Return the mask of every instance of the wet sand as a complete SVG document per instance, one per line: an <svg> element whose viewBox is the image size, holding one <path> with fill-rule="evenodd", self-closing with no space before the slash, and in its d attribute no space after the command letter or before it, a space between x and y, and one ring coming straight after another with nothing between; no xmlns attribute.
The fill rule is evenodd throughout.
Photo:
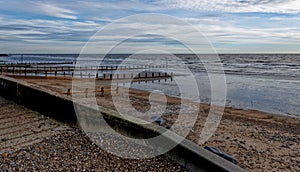
<svg viewBox="0 0 300 172"><path fill-rule="evenodd" d="M205 146L205 145L217 147L231 155L238 160L238 165L250 171L300 171L300 132L299 128L300 124L300 119L275 115L252 110L245 110L229 108L226 108L220 124L211 138L205 143L199 146ZM42 79L38 80L32 79L26 79L26 81L36 84L44 88L63 94L67 94L67 89L72 87L70 80L49 80ZM201 104L200 112L195 125L186 138L198 144L199 144L199 137L208 113L210 107L209 105ZM131 90L130 98L132 103L136 109L145 110L149 109L149 104L148 100L149 94L145 92L136 90ZM177 118L176 112L179 107L179 99L167 97L170 106L170 110L162 116L166 121L163 126L172 125ZM97 93L97 101L99 105L113 109L115 108L111 99L110 91L106 83L96 82L96 88L105 87L104 97L102 97L100 93ZM122 93L113 93L119 95Z"/></svg>

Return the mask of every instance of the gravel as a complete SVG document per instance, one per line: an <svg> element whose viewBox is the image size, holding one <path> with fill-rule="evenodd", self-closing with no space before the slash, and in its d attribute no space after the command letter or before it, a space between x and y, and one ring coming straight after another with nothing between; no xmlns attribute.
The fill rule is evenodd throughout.
<svg viewBox="0 0 300 172"><path fill-rule="evenodd" d="M174 161L162 155L154 158L141 160L131 159L124 159L113 155L106 152L90 141L88 137L79 129L75 127L64 131L59 131L53 136L45 138L42 142L26 146L19 150L9 153L3 153L0 157L0 167L1 171L189 171Z"/></svg>

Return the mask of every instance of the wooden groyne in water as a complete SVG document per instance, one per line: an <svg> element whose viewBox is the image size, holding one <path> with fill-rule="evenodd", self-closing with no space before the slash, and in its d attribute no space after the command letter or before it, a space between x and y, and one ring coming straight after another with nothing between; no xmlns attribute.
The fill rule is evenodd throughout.
<svg viewBox="0 0 300 172"><path fill-rule="evenodd" d="M165 66L151 66L147 65L141 66L84 66L80 67L76 66L51 66L54 63L50 63L51 65L39 64L38 65L33 63L34 64L12 64L0 65L0 74L1 74L13 77L28 77L43 78L47 79L47 77L52 77L77 78L84 78L107 79L111 80L114 79L129 79L138 78L136 79L145 78L155 78L170 77L174 74L161 71L167 67Z"/></svg>

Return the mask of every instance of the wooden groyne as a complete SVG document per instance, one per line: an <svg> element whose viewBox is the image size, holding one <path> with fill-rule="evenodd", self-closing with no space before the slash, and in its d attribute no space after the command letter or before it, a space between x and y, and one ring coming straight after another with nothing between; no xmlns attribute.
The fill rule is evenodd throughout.
<svg viewBox="0 0 300 172"><path fill-rule="evenodd" d="M75 78L84 78L107 79L123 79L144 78L153 78L170 77L174 74L159 71L167 67L165 66L151 66L147 65L139 66L85 66L81 67L71 66L52 66L29 64L9 64L7 65L0 65L0 74L7 75L13 77L33 77L37 78L58 77L62 77L66 78L70 77Z"/></svg>

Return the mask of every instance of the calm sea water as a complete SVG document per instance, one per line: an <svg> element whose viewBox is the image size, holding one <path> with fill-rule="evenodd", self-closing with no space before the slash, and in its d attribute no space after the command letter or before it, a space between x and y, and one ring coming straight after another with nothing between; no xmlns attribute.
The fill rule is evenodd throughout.
<svg viewBox="0 0 300 172"><path fill-rule="evenodd" d="M192 99L210 103L210 82L205 69L204 64L208 64L216 76L223 71L217 65L222 64L226 76L227 92L226 105L233 107L247 109L252 109L284 115L300 117L300 55L279 54L235 55L226 55L219 55L219 59L212 61L210 55L200 55L201 61L194 55L176 55L176 59L173 55L110 55L105 57L100 65L117 65L123 62L127 65L166 65L171 69L176 69L179 74L184 74L176 77L181 77L188 78L190 74L186 74L184 70L181 71L182 66L186 66L192 71L192 75L198 78L200 97L195 97L191 96ZM9 57L0 58L0 64L2 60L10 63L25 62L75 62L78 56L73 54L67 55L48 55L50 54L28 55L12 55ZM143 83L133 83L131 87L148 91L159 90L169 95L176 96L181 96L178 87L174 81L167 80L159 82L158 81ZM87 61L87 64L99 64L95 62L99 55L85 55L83 59Z"/></svg>

